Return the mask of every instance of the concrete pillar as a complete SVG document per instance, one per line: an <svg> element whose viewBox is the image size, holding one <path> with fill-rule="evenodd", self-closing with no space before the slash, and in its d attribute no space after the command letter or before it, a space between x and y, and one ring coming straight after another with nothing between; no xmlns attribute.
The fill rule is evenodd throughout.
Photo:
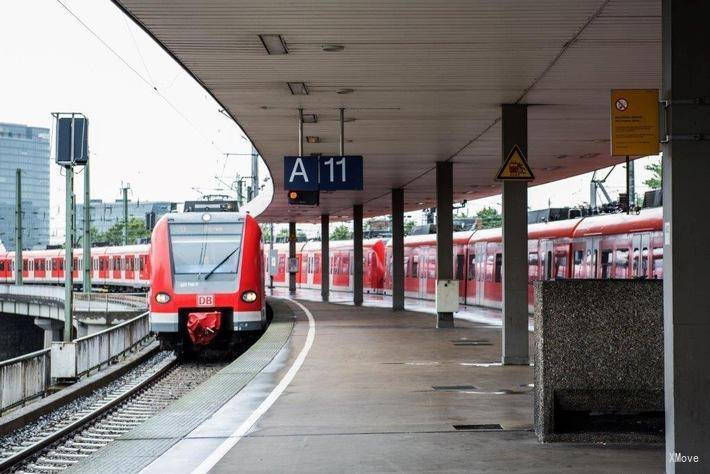
<svg viewBox="0 0 710 474"><path fill-rule="evenodd" d="M322 301L327 302L329 301L329 289L330 285L329 276L330 263L329 248L329 215L323 214L321 217L321 291Z"/></svg>
<svg viewBox="0 0 710 474"><path fill-rule="evenodd" d="M44 331L44 339L43 348L50 348L53 341L62 341L63 322L57 320L41 318L35 318L33 323Z"/></svg>
<svg viewBox="0 0 710 474"><path fill-rule="evenodd" d="M289 235L289 263L288 265L290 268L292 259L296 259L296 241L297 237L296 224L295 222L289 222L288 237ZM288 268L289 272L288 278L289 286L289 295L295 295L296 291L296 272Z"/></svg>
<svg viewBox="0 0 710 474"><path fill-rule="evenodd" d="M710 286L710 253L706 250L710 237L710 222L707 218L707 189L710 172L710 107L707 101L710 96L710 59L706 40L707 20L710 16L710 1L663 0L662 20L663 84L660 99L670 101L666 110L668 142L663 145L664 263L664 316L666 472L700 472L710 466L710 405L707 401L707 394L710 389L710 372L707 365L710 360L710 301L705 290ZM700 463L673 463L670 458L673 453L700 457Z"/></svg>
<svg viewBox="0 0 710 474"><path fill-rule="evenodd" d="M363 205L353 205L353 244L354 248L353 255L353 300L354 304L360 306L363 302Z"/></svg>
<svg viewBox="0 0 710 474"><path fill-rule="evenodd" d="M437 280L452 280L454 275L453 266L453 162L436 162L436 190L437 210L436 214L437 222ZM437 328L450 328L454 327L453 313L440 311L437 315ZM419 271L426 271L423 266Z"/></svg>
<svg viewBox="0 0 710 474"><path fill-rule="evenodd" d="M404 275L404 190L400 188L398 189L392 189L392 288L392 310L404 310L404 298L405 294Z"/></svg>
<svg viewBox="0 0 710 474"><path fill-rule="evenodd" d="M523 181L504 181L502 188L502 213L503 253L502 258L503 302L503 322L502 363L508 365L527 365L529 361L528 326L527 277L528 268L527 255L527 183ZM516 144L527 158L527 106L523 104L504 104L502 108L502 160L506 158Z"/></svg>

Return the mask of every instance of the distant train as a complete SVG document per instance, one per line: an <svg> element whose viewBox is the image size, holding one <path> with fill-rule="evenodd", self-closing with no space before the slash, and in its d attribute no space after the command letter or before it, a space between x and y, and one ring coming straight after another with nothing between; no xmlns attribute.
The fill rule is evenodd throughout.
<svg viewBox="0 0 710 474"><path fill-rule="evenodd" d="M533 305L532 281L543 279L592 278L598 279L663 278L663 253L662 208L642 210L638 215L611 214L528 225L528 251L529 307ZM459 299L462 304L500 308L502 299L502 240L500 228L454 233L453 251L455 279L460 280ZM436 283L436 234L405 237L405 292L407 297L434 300ZM364 290L371 293L392 294L392 249L390 240L372 239L364 241L363 260ZM353 241L336 241L331 243L329 271L330 287L333 291L353 291ZM300 243L297 249L298 270L296 282L298 288L320 288L322 280L320 242ZM275 286L288 286L286 267L288 252L288 244L277 244L278 263L274 281Z"/></svg>

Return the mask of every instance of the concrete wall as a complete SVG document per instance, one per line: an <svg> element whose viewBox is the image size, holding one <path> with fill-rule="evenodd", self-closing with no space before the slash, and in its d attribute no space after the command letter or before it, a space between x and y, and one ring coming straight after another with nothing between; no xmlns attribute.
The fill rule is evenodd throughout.
<svg viewBox="0 0 710 474"><path fill-rule="evenodd" d="M42 349L44 344L44 331L34 324L34 319L26 316L22 316L0 313L0 361L12 358Z"/></svg>
<svg viewBox="0 0 710 474"><path fill-rule="evenodd" d="M540 441L622 442L663 442L663 282L656 280L559 280L535 282L535 431Z"/></svg>

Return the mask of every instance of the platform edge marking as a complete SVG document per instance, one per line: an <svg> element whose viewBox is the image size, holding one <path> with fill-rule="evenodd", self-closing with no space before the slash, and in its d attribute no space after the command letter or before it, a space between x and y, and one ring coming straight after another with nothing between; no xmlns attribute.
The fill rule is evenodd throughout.
<svg viewBox="0 0 710 474"><path fill-rule="evenodd" d="M198 466L192 472L192 474L206 474L241 440L252 427L269 409L281 395L292 381L302 365L310 350L315 338L315 319L310 311L301 303L292 299L288 300L294 303L306 314L309 324L308 332L304 346L301 350L293 364L278 384L249 417Z"/></svg>

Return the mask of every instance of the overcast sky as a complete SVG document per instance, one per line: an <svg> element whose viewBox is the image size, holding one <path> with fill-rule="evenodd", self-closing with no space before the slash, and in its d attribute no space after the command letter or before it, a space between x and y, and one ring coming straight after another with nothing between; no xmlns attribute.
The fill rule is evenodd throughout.
<svg viewBox="0 0 710 474"><path fill-rule="evenodd" d="M111 201L118 198L122 182L130 183L133 200L183 200L199 197L198 191L211 192L226 188L218 179L229 184L237 173L249 175L251 146L237 125L219 111L219 105L146 35L107 0L26 0L4 2L0 19L0 62L2 73L0 92L0 121L52 128L51 112L78 110L90 118L90 146L92 165L92 197ZM581 203L589 200L589 175L584 175L530 189L529 198L531 209L547 207L549 198L552 207ZM52 233L55 240L63 240L63 211L64 181L57 166L52 164ZM624 169L618 166L606 186L613 195L624 189ZM637 191L644 192L642 182L648 174L642 170L648 159L643 159L637 164ZM470 204L471 212L489 204L499 207L498 196ZM97 39L64 7L62 3L102 39ZM75 188L81 202L82 184L79 176ZM224 152L238 155L225 158ZM267 175L262 166L262 177Z"/></svg>

